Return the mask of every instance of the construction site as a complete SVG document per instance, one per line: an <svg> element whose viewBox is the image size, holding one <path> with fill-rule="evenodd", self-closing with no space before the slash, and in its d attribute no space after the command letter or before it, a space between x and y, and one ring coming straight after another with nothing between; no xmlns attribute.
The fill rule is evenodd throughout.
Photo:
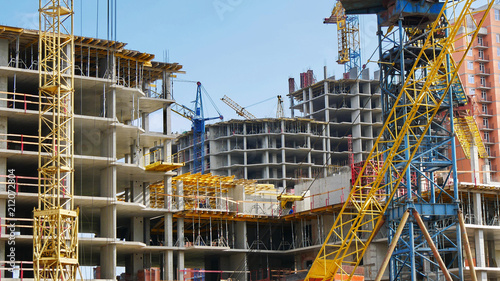
<svg viewBox="0 0 500 281"><path fill-rule="evenodd" d="M74 280L78 279L132 281L211 280L269 281L273 280L392 281L491 281L500 279L500 200L498 112L500 108L500 6L490 1L483 7L471 0L447 1L366 1L348 0L332 1L333 10L325 10L324 24L330 24L338 43L337 61L345 71L338 77L327 75L326 65L319 80L311 69L301 73L298 86L293 77L283 82L283 94L290 103L286 109L281 95L277 96L276 118L257 117L226 95L220 99L241 118L224 121L222 115L205 117L202 97L207 93L202 83L197 82L194 106L183 105L173 98L173 79L188 74L181 62L162 62L150 53L129 49L126 42L75 35L73 24L76 7L71 0L41 0L39 8L39 30L0 24L0 261L0 280ZM378 49L368 68L361 59L359 17L363 15L377 15ZM181 134L173 134L173 114L189 120L191 129ZM161 111L161 133L150 130L150 117Z"/></svg>

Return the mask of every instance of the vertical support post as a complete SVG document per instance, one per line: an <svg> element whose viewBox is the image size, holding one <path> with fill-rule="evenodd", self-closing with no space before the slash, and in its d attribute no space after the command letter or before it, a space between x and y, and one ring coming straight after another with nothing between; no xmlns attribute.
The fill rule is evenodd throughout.
<svg viewBox="0 0 500 281"><path fill-rule="evenodd" d="M428 232L423 221L418 213L414 209L413 211L413 215L423 234L428 244L432 251L434 256L438 263L447 281L453 281L450 274L437 249L432 239L432 238Z"/></svg>

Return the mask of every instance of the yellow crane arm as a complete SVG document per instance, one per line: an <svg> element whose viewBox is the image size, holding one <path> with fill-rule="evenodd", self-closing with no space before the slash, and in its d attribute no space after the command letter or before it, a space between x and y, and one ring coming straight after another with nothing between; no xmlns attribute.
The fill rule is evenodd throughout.
<svg viewBox="0 0 500 281"><path fill-rule="evenodd" d="M234 110L238 115L243 117L247 119L257 119L254 115L249 112L244 108L234 101L225 95L224 96L221 100Z"/></svg>
<svg viewBox="0 0 500 281"><path fill-rule="evenodd" d="M191 109L190 109L183 105L179 104L176 102L174 102L171 106L171 110L177 114L191 121L192 120L194 115L194 111Z"/></svg>

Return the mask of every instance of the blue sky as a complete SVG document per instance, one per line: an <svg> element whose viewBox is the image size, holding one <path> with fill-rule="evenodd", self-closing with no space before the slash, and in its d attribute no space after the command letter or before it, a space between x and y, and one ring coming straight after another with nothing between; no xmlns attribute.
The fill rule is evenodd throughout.
<svg viewBox="0 0 500 281"><path fill-rule="evenodd" d="M157 60L163 61L165 50L169 52L169 61L181 63L187 73L177 77L183 80L201 81L226 120L239 117L219 99L225 94L244 107L277 95L287 96L287 78L294 77L299 85L299 73L312 68L318 80L322 80L324 64L328 66L328 75L342 76L343 67L336 65L337 53L336 26L322 24L323 18L329 15L334 4L334 0L318 0L314 1L292 0L255 1L245 0L170 1L164 0L118 0L117 15L116 40L128 43L127 48L155 54ZM75 34L94 37L107 38L107 0L74 0L75 14ZM38 1L28 0L19 0L9 4L3 4L0 13L0 24L38 29ZM365 16L361 18L362 56L364 63L376 48L376 21L374 16ZM174 82L174 98L180 103L191 107L196 93L195 83ZM259 118L275 116L277 100L273 99L247 109ZM190 122L181 117L173 116L173 132L190 130ZM160 114L152 114L151 129L161 131ZM205 98L205 116L215 116L216 112ZM290 117L289 102L285 97L285 115ZM375 64L370 64L371 71L377 68Z"/></svg>

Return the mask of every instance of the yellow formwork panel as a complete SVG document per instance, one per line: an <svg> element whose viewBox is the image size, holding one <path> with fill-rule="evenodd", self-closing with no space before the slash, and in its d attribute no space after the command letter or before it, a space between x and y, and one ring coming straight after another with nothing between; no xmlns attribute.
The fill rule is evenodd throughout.
<svg viewBox="0 0 500 281"><path fill-rule="evenodd" d="M159 161L145 166L145 170L148 171L158 171L165 172L174 170L184 166L184 163L168 163Z"/></svg>

